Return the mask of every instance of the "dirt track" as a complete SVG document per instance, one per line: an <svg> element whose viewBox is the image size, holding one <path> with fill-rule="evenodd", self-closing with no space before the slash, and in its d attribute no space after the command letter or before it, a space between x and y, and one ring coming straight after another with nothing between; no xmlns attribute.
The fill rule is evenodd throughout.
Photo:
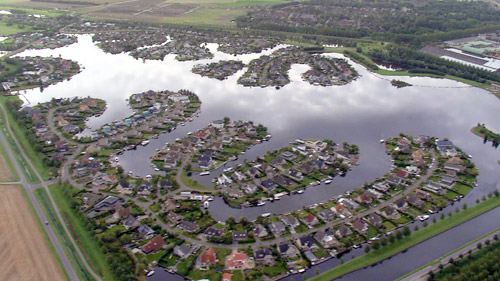
<svg viewBox="0 0 500 281"><path fill-rule="evenodd" d="M65 280L63 273L53 254L50 249L48 244L19 186L7 185L0 185L0 280L29 280L52 281Z"/></svg>

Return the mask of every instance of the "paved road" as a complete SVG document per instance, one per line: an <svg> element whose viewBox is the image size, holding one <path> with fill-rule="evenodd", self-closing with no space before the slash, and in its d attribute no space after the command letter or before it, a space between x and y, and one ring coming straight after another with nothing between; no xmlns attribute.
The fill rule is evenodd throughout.
<svg viewBox="0 0 500 281"><path fill-rule="evenodd" d="M486 240L492 241L495 235L500 235L500 230L497 230L485 237L472 244L467 246L460 250L450 255L445 256L442 258L434 265L426 267L407 277L400 281L424 281L428 280L429 275L428 275L430 271L438 272L440 264L444 265L448 264L448 262L451 258L455 259L460 258L460 255L466 256L470 249L473 252L477 250L477 244L482 243L484 244Z"/></svg>
<svg viewBox="0 0 500 281"><path fill-rule="evenodd" d="M4 146L13 165L20 178L20 181L25 188L39 218L43 221L47 220L38 202L34 196L34 190L42 186L47 192L53 208L55 211L59 221L70 240L78 255L89 273L98 281L103 281L92 269L87 262L79 247L68 230L66 225L55 203L51 194L48 189L48 185L54 181L45 182L23 151L22 148L17 139L13 138L16 146L18 147L22 157L26 158L27 163L34 172L36 176L40 181L41 183L36 185L30 184L27 180L14 156L14 155L4 135L6 133L10 134L12 136L14 135L8 125L9 123L5 108L0 103L0 108L1 114L5 117L4 121L8 132L0 132L0 137L1 141ZM63 265L71 280L79 280L70 262L63 249L63 247L57 238L51 225L44 225L45 230L47 233L51 242L54 246L61 260Z"/></svg>

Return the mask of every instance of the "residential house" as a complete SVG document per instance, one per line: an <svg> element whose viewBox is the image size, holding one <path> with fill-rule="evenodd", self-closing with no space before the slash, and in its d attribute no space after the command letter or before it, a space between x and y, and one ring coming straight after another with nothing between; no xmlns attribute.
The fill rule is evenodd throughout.
<svg viewBox="0 0 500 281"><path fill-rule="evenodd" d="M273 222L269 224L269 227L270 229L276 237L281 235L285 233L286 232L286 228L284 223L280 221L276 222Z"/></svg>
<svg viewBox="0 0 500 281"><path fill-rule="evenodd" d="M327 248L331 248L339 245L339 243L333 234L329 229L325 229L327 230L321 230L315 233L313 237L322 247Z"/></svg>
<svg viewBox="0 0 500 281"><path fill-rule="evenodd" d="M253 259L250 259L245 253L241 253L237 252L233 253L227 257L225 265L226 270L237 270L248 269L253 267Z"/></svg>
<svg viewBox="0 0 500 281"><path fill-rule="evenodd" d="M368 225L363 221L360 219L356 219L352 222L352 226L359 232L362 233L366 233L369 229Z"/></svg>
<svg viewBox="0 0 500 281"><path fill-rule="evenodd" d="M150 241L146 244L141 247L141 250L146 254L147 254L151 253L159 249L164 245L164 241L162 237L160 236L156 236Z"/></svg>
<svg viewBox="0 0 500 281"><path fill-rule="evenodd" d="M343 224L341 224L335 233L338 237L343 238L347 236L352 234L352 230Z"/></svg>
<svg viewBox="0 0 500 281"><path fill-rule="evenodd" d="M233 242L241 241L246 240L248 239L248 235L246 231L233 231L232 236L233 238Z"/></svg>
<svg viewBox="0 0 500 281"><path fill-rule="evenodd" d="M181 259L185 259L189 257L190 256L192 252L192 248L188 245L186 244L184 244L180 246L175 246L173 251L175 255L179 256Z"/></svg>
<svg viewBox="0 0 500 281"><path fill-rule="evenodd" d="M335 213L328 209L322 209L324 210L320 210L317 214L319 218L326 222L331 221L335 219Z"/></svg>
<svg viewBox="0 0 500 281"><path fill-rule="evenodd" d="M396 220L400 218L400 214L399 213L394 207L389 205L390 206L387 206L383 209L382 214L383 215L388 218L391 219Z"/></svg>
<svg viewBox="0 0 500 281"><path fill-rule="evenodd" d="M191 233L199 231L199 227L198 224L186 221L183 220L179 225L180 228L185 231Z"/></svg>
<svg viewBox="0 0 500 281"><path fill-rule="evenodd" d="M318 249L319 248L314 241L314 238L310 235L305 235L296 240L298 246L305 251L309 250L313 251Z"/></svg>
<svg viewBox="0 0 500 281"><path fill-rule="evenodd" d="M300 223L294 216L290 215L289 215L281 218L281 219L284 223L286 225L290 228L293 229L299 226L300 224Z"/></svg>
<svg viewBox="0 0 500 281"><path fill-rule="evenodd" d="M319 221L314 215L310 214L309 214L304 218L300 220L309 228L311 228L319 223Z"/></svg>
<svg viewBox="0 0 500 281"><path fill-rule="evenodd" d="M260 224L256 224L254 228L254 230L255 236L260 238L268 236L269 234L267 230L264 225Z"/></svg>
<svg viewBox="0 0 500 281"><path fill-rule="evenodd" d="M395 208L399 210L404 211L408 209L408 205L406 201L402 199L398 199L394 204Z"/></svg>
<svg viewBox="0 0 500 281"><path fill-rule="evenodd" d="M177 224L179 224L183 219L183 217L182 216L175 213L171 211L168 213L167 214L167 220L176 225Z"/></svg>
<svg viewBox="0 0 500 281"><path fill-rule="evenodd" d="M217 237L222 237L222 236L224 233L225 232L221 229L217 229L212 227L208 227L205 231L204 233L208 236Z"/></svg>
<svg viewBox="0 0 500 281"><path fill-rule="evenodd" d="M137 232L139 236L145 239L147 239L152 238L155 232L151 227L150 227L146 225L142 224L137 228Z"/></svg>
<svg viewBox="0 0 500 281"><path fill-rule="evenodd" d="M231 281L232 275L233 274L227 273L223 273L221 281Z"/></svg>
<svg viewBox="0 0 500 281"><path fill-rule="evenodd" d="M260 264L268 266L274 265L275 261L275 259L270 248L267 247L256 249L254 253L255 261Z"/></svg>
<svg viewBox="0 0 500 281"><path fill-rule="evenodd" d="M284 243L279 245L278 245L277 249L279 253L282 258L293 258L299 255L300 255L300 251L292 244L288 243Z"/></svg>
<svg viewBox="0 0 500 281"><path fill-rule="evenodd" d="M383 223L382 218L378 215L374 213L372 213L368 215L368 221L373 225L378 228L382 228L383 225L381 224Z"/></svg>
<svg viewBox="0 0 500 281"><path fill-rule="evenodd" d="M202 270L208 270L210 266L211 266L215 265L218 261L216 255L216 253L213 248L209 248L206 252L199 257L200 265L199 269Z"/></svg>

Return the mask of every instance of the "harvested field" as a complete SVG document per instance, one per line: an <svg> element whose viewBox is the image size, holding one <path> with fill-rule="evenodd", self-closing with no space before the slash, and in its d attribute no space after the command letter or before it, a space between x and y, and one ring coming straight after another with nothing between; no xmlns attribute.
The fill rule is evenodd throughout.
<svg viewBox="0 0 500 281"><path fill-rule="evenodd" d="M60 280L65 280L63 273L46 240L19 186L11 185L0 185L0 261L0 280L39 280L43 281Z"/></svg>
<svg viewBox="0 0 500 281"><path fill-rule="evenodd" d="M115 4L107 6L102 9L98 10L98 13L103 14L103 13L111 15L110 16L119 14L126 15L138 16L144 14L152 16L169 17L181 15L186 13L197 7L195 5L191 5L166 3L162 0L144 0L142 1L129 1Z"/></svg>

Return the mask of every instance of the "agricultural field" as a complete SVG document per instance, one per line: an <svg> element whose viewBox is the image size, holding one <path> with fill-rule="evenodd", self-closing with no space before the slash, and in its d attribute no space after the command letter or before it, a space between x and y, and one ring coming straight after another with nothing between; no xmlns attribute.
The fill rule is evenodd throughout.
<svg viewBox="0 0 500 281"><path fill-rule="evenodd" d="M11 185L2 185L0 188L0 257L2 261L0 264L0 280L65 280L64 275L47 242L19 186Z"/></svg>

